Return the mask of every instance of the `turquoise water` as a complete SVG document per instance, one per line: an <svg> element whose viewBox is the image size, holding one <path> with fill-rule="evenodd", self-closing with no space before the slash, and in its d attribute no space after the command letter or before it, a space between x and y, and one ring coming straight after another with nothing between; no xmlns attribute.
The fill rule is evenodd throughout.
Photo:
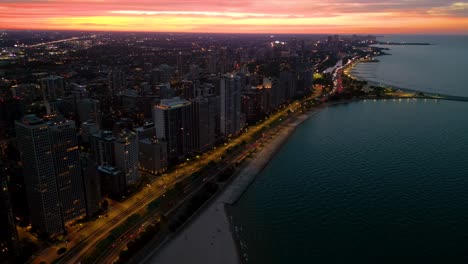
<svg viewBox="0 0 468 264"><path fill-rule="evenodd" d="M231 210L235 224L240 231L240 237L247 245L248 263L449 263L468 263L468 114L468 104L463 102L405 100L401 101L366 101L337 106L325 109L304 123L290 139Z"/></svg>
<svg viewBox="0 0 468 264"><path fill-rule="evenodd" d="M407 42L421 42L434 44L429 46L392 46L380 45L391 49L387 52L392 56L382 56L378 57L379 63L364 63L357 66L352 73L356 76L384 84L399 86L403 88L453 95L464 96L468 96L468 74L466 74L468 67L468 36L390 36L378 39L382 41Z"/></svg>
<svg viewBox="0 0 468 264"><path fill-rule="evenodd" d="M423 100L380 101L369 100L324 109L303 124L297 130L236 204L229 210L243 244L242 249L250 263L357 263L361 264L388 263L468 263L468 103L462 102ZM381 62L374 64L375 69L367 69L367 75L381 78L380 74L384 74L385 80L404 87L448 94L468 96L467 51L468 45L457 44L453 37L437 38L439 46L392 46L392 56L380 57ZM421 39L402 39L395 36L388 41L429 42ZM443 60L442 50L451 58ZM411 51L418 48L420 53Z"/></svg>

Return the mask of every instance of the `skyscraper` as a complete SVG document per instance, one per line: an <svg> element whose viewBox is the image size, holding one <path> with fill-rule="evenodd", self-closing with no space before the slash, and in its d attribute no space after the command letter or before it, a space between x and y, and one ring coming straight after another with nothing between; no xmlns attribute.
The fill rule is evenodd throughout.
<svg viewBox="0 0 468 264"><path fill-rule="evenodd" d="M126 181L127 186L133 185L139 182L140 175L138 169L138 154L139 156L138 143L136 133L128 130L122 130L117 136L115 143L115 166L124 173Z"/></svg>
<svg viewBox="0 0 468 264"><path fill-rule="evenodd" d="M101 181L102 192L106 194L117 195L121 195L126 192L126 188L125 177L122 171L115 167L111 166L99 166L98 171Z"/></svg>
<svg viewBox="0 0 468 264"><path fill-rule="evenodd" d="M117 69L113 69L109 74L109 86L111 91L113 95L117 94L117 93L126 89L126 80L124 72L122 70L115 68Z"/></svg>
<svg viewBox="0 0 468 264"><path fill-rule="evenodd" d="M193 142L194 150L202 152L212 147L216 141L216 120L219 115L219 97L214 95L206 97L198 97L192 100L193 128Z"/></svg>
<svg viewBox="0 0 468 264"><path fill-rule="evenodd" d="M167 142L161 139L161 140L153 138L143 138L139 140L139 168L144 171L154 174L162 172L166 170L167 166L168 159L167 154Z"/></svg>
<svg viewBox="0 0 468 264"><path fill-rule="evenodd" d="M291 99L295 96L296 92L296 76L294 72L290 71L283 71L281 72L280 73L280 85L281 89L284 93L283 97L287 100Z"/></svg>
<svg viewBox="0 0 468 264"><path fill-rule="evenodd" d="M116 139L112 132L113 131L100 131L90 136L91 149L94 157L98 165L106 165L113 166L115 163L115 158L114 143Z"/></svg>
<svg viewBox="0 0 468 264"><path fill-rule="evenodd" d="M43 78L40 80L42 92L43 92L44 99L48 101L52 101L58 98L60 98L64 96L65 84L64 80L62 77L56 76L48 76L50 77Z"/></svg>
<svg viewBox="0 0 468 264"><path fill-rule="evenodd" d="M80 165L80 160L75 123L76 122L62 118L57 118L48 122L50 140L54 164L56 181L58 186L60 202L64 223L71 221L83 216L86 212L86 207Z"/></svg>
<svg viewBox="0 0 468 264"><path fill-rule="evenodd" d="M168 155L170 162L174 162L189 153L193 150L192 141L192 125L191 102L175 96L174 98L161 100L160 104L155 106L154 109L153 115L156 131L156 137L159 139L165 139L168 146Z"/></svg>
<svg viewBox="0 0 468 264"><path fill-rule="evenodd" d="M78 118L80 122L84 122L90 120L94 121L96 124L100 124L102 114L101 113L100 107L100 103L98 100L90 99L82 99L77 101L77 110Z"/></svg>
<svg viewBox="0 0 468 264"><path fill-rule="evenodd" d="M89 120L87 121L82 123L81 126L80 132L81 138L83 143L89 143L90 141L90 137L99 131L98 124L91 120Z"/></svg>
<svg viewBox="0 0 468 264"><path fill-rule="evenodd" d="M31 221L33 227L43 233L52 235L62 233L64 229L64 225L59 200L59 192L56 177L49 130L47 123L34 115L30 115L25 117L20 121L16 121L16 128L18 145L21 156Z"/></svg>
<svg viewBox="0 0 468 264"><path fill-rule="evenodd" d="M116 137L112 131L100 131L90 137L92 153L98 166L109 167L114 167L114 169L104 171L114 171L118 169L119 173L106 173L109 179L114 179L116 175L123 175L123 184L120 179L116 180L117 184L112 183L111 186L117 186L117 190L108 191L115 194L122 193L121 189L138 183L140 176L138 169L138 158L139 154L138 145L138 138L136 133L125 129L114 132ZM103 186L109 183L109 184L115 180L110 180L108 181L102 181L103 190L108 190L107 186Z"/></svg>
<svg viewBox="0 0 468 264"><path fill-rule="evenodd" d="M85 194L86 206L86 212L88 216L92 216L98 212L100 208L99 204L101 199L101 183L99 173L98 175L97 165L92 157L87 153L81 153L81 168L83 180Z"/></svg>
<svg viewBox="0 0 468 264"><path fill-rule="evenodd" d="M210 73L217 73L217 63L216 56L214 52L215 51L211 51L209 55L207 57L207 72Z"/></svg>
<svg viewBox="0 0 468 264"><path fill-rule="evenodd" d="M184 75L187 73L190 63L190 54L185 52L179 52L176 59L177 61L177 65L178 77L180 81Z"/></svg>
<svg viewBox="0 0 468 264"><path fill-rule="evenodd" d="M62 232L64 224L83 216L85 212L85 205L80 166L78 145L74 121L59 118L46 122L31 114L16 122L18 144L22 159L32 224L40 231L51 235Z"/></svg>
<svg viewBox="0 0 468 264"><path fill-rule="evenodd" d="M173 97L174 97L175 91L171 88L169 83L165 83L167 84L161 84L156 86L157 95L158 94L160 99L169 99Z"/></svg>
<svg viewBox="0 0 468 264"><path fill-rule="evenodd" d="M135 129L135 131L137 135L137 139L140 140L147 138L154 138L155 136L155 128L154 123L147 123L142 126Z"/></svg>
<svg viewBox="0 0 468 264"><path fill-rule="evenodd" d="M167 143L163 140L156 139L156 133L154 123L147 123L140 127L135 129L139 146L139 168L144 171L155 174L164 171L167 167L168 158L167 155Z"/></svg>
<svg viewBox="0 0 468 264"><path fill-rule="evenodd" d="M271 103L270 104L271 108L275 108L281 105L285 102L285 95L284 86L280 85L280 83L277 78L272 78L271 81L272 81L271 85L270 94L270 99Z"/></svg>
<svg viewBox="0 0 468 264"><path fill-rule="evenodd" d="M239 132L241 128L241 78L234 75L225 75L220 81L220 101L221 99L220 108L220 132L225 136L229 136L235 134Z"/></svg>

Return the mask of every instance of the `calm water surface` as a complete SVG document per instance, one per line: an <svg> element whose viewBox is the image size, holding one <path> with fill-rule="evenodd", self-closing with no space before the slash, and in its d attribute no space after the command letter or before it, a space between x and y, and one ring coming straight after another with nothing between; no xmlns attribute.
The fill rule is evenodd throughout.
<svg viewBox="0 0 468 264"><path fill-rule="evenodd" d="M247 246L245 250L251 263L468 263L468 102L458 102L413 100L359 102L325 109L304 123L289 140L242 197L230 211L240 232L240 237Z"/></svg>
<svg viewBox="0 0 468 264"><path fill-rule="evenodd" d="M368 79L382 84L393 85L405 88L451 95L468 96L468 76L467 72L468 66L468 36L397 36L393 35L378 39L384 41L400 42L429 43L434 45L424 46L382 46L391 49L385 52L392 54L389 56L382 56L378 57L379 63L363 63L359 65L354 69L353 74L362 78Z"/></svg>
<svg viewBox="0 0 468 264"><path fill-rule="evenodd" d="M304 123L289 140L238 202L230 211L237 227L250 263L360 263L468 263L468 102L460 102L412 100L408 101L376 101L372 100L327 108ZM430 42L432 46L389 46L391 55L379 57L380 63L360 64L353 74L378 82L424 91L455 95L468 96L468 36L389 36L380 40L403 42Z"/></svg>

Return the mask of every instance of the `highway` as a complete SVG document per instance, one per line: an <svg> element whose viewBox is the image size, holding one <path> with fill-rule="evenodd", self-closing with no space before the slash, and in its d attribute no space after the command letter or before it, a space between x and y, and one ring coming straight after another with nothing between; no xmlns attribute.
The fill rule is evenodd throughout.
<svg viewBox="0 0 468 264"><path fill-rule="evenodd" d="M271 129L263 134L260 138L253 143L245 146L240 153L233 154L231 159L223 161L227 164L221 168L217 169L217 171L207 178L200 177L197 181L192 183L184 189L188 191L184 198L180 201L172 208L168 212L164 212L164 216L172 212L171 211L175 209L181 204L190 198L202 188L204 182L215 181L219 174L229 167L238 164L238 162L242 162L245 158L249 156L252 151L259 148L260 145L266 143L274 137L280 128L274 128L276 129ZM118 260L120 251L125 250L127 244L143 230L139 225L135 225L135 227L128 233L133 235L132 236L124 235L117 245L107 249L106 252L94 263L113 263ZM154 216L154 217L149 218L153 220L144 221L143 225L145 226L154 223L158 217ZM161 212L157 214L159 216Z"/></svg>
<svg viewBox="0 0 468 264"><path fill-rule="evenodd" d="M212 161L222 161L221 157L225 154L226 150L243 142L252 142L257 132L269 125L279 118L288 115L288 111L296 111L300 110L300 103L296 101L286 107L282 108L277 112L262 122L244 129L243 133L235 138L231 139L223 146L217 147L195 159L177 166L174 171L161 176L151 182L151 186L164 186L167 188L153 188L149 189L145 188L126 200L117 208L110 209L109 218L101 218L93 222L86 223L86 226L79 231L73 230L68 236L68 242L67 247L70 248L57 263L77 263L91 250L96 246L98 242L106 238L112 230L120 225L131 215L146 209L147 205L164 194L167 190L172 188L176 183L185 179L195 172L206 166ZM50 247L42 252L32 263L39 263L42 261L51 263L58 257L56 253L59 247Z"/></svg>
<svg viewBox="0 0 468 264"><path fill-rule="evenodd" d="M66 39L57 40L53 41L39 43L31 45L28 45L25 47L30 48L34 48L38 47L43 46L60 43L71 41L80 40L80 39L95 38L95 35L91 36L79 37L74 37Z"/></svg>

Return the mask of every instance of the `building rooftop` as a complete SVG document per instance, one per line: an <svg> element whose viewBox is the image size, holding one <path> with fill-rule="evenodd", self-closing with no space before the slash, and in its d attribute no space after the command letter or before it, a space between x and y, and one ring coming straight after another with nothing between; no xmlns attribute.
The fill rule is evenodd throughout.
<svg viewBox="0 0 468 264"><path fill-rule="evenodd" d="M42 79L53 80L63 79L63 77L51 75L52 76L49 76L45 78Z"/></svg>
<svg viewBox="0 0 468 264"><path fill-rule="evenodd" d="M162 99L159 105L156 105L155 108L166 110L174 109L190 105L191 103L191 102L184 99L182 99L179 97L173 97L175 98L167 99Z"/></svg>
<svg viewBox="0 0 468 264"><path fill-rule="evenodd" d="M135 128L135 131L139 132L143 132L148 129L151 129L155 127L154 123L147 123L143 125L143 126Z"/></svg>
<svg viewBox="0 0 468 264"><path fill-rule="evenodd" d="M82 123L82 126L93 126L97 125L95 121L94 123L94 121L90 119Z"/></svg>
<svg viewBox="0 0 468 264"><path fill-rule="evenodd" d="M52 127L55 126L59 126L63 125L72 124L74 125L74 121L67 119L62 116L53 116L47 123L48 125Z"/></svg>
<svg viewBox="0 0 468 264"><path fill-rule="evenodd" d="M99 132L92 135L95 138L105 141L113 141L115 140L115 136L113 135L112 131L104 130L99 131Z"/></svg>
<svg viewBox="0 0 468 264"><path fill-rule="evenodd" d="M136 133L133 132L127 129L125 129L120 132L119 133L117 137L117 141L121 143L126 143L130 141L132 139L136 137Z"/></svg>
<svg viewBox="0 0 468 264"><path fill-rule="evenodd" d="M158 144L162 142L158 139L154 138L144 138L139 141L140 144L150 145L154 144Z"/></svg>
<svg viewBox="0 0 468 264"><path fill-rule="evenodd" d="M120 170L112 166L108 166L102 165L104 166L99 166L98 169L99 172L102 172L107 174L116 175L120 174L121 172Z"/></svg>
<svg viewBox="0 0 468 264"><path fill-rule="evenodd" d="M35 125L44 124L44 120L40 118L35 115L25 115L21 121L21 122L26 125Z"/></svg>

